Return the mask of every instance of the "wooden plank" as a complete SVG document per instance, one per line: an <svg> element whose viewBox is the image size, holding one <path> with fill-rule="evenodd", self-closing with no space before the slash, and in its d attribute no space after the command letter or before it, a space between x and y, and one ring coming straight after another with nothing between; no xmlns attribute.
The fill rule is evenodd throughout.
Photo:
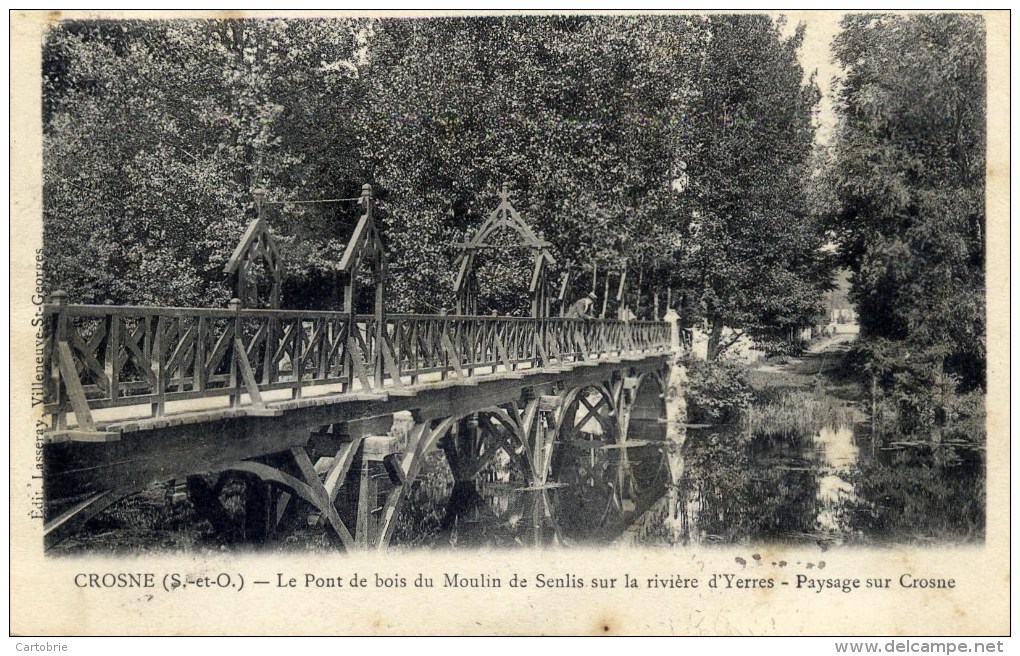
<svg viewBox="0 0 1020 656"><path fill-rule="evenodd" d="M282 408L274 407L246 407L244 411L245 416L258 417L277 417L282 416L285 412Z"/></svg>
<svg viewBox="0 0 1020 656"><path fill-rule="evenodd" d="M50 444L69 442L87 442L98 443L119 441L122 433L113 431L104 431L98 430L94 431L67 429L50 431L43 434L43 442Z"/></svg>

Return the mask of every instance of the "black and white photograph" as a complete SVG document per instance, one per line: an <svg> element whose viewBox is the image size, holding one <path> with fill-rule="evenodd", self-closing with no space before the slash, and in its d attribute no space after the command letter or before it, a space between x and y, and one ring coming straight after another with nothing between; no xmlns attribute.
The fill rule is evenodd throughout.
<svg viewBox="0 0 1020 656"><path fill-rule="evenodd" d="M12 47L23 50L28 100L12 124L12 414L25 428L12 434L12 549L51 577L43 588L92 612L50 614L37 600L12 616L12 635L339 634L1009 635L1008 290L1009 13L868 11L351 13L13 12ZM400 597L385 624L282 625L292 599L343 600L360 580L382 605ZM859 605L874 619L780 620L786 594L794 606ZM263 594L257 622L202 619L201 604ZM446 595L467 606L459 618L414 627L398 608L439 603ZM583 608L648 605L648 616L538 618L578 602ZM532 613L498 625L471 599L503 599ZM771 598L776 606L741 629L741 609ZM126 623L89 616L111 600ZM990 608L978 618L953 609L982 598ZM700 598L727 617L701 624ZM28 584L12 574L12 609ZM159 604L163 624L136 624ZM966 567L983 558L981 582Z"/></svg>

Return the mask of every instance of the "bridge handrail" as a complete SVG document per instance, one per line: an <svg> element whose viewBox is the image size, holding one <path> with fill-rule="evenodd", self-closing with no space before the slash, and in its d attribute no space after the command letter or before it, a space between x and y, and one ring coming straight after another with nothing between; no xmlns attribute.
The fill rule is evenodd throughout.
<svg viewBox="0 0 1020 656"><path fill-rule="evenodd" d="M92 410L151 404L151 416L163 416L168 402L221 396L232 405L265 406L265 392L288 389L294 399L316 386L333 385L337 393L390 389L437 378L465 377L627 355L668 351L671 342L669 322L461 315L387 314L380 327L375 316L330 311L203 308L66 304L60 300L44 305L43 378L45 412L52 415L54 430L67 429L68 414L74 413L79 430L95 430Z"/></svg>

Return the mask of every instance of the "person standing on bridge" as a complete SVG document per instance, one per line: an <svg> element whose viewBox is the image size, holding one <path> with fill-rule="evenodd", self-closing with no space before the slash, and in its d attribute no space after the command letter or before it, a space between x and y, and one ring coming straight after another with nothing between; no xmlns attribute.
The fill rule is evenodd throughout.
<svg viewBox="0 0 1020 656"><path fill-rule="evenodd" d="M592 308L597 297L593 290L585 297L577 301L571 305L566 314L566 318L577 319L582 319L589 320L593 318Z"/></svg>

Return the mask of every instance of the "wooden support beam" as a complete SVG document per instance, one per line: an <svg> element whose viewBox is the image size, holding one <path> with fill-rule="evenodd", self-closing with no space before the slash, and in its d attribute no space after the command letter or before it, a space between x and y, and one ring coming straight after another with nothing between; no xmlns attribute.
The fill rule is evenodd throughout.
<svg viewBox="0 0 1020 656"><path fill-rule="evenodd" d="M401 378L400 368L389 340L384 337L378 343L377 347L381 350L382 354L385 373L388 375L396 388L404 388ZM379 386L381 388L381 380Z"/></svg>
<svg viewBox="0 0 1020 656"><path fill-rule="evenodd" d="M331 503L335 500L341 485L346 477L362 439L359 436L355 441L343 444L338 451L329 470L326 474L324 485L329 499Z"/></svg>
<svg viewBox="0 0 1020 656"><path fill-rule="evenodd" d="M365 356L359 344L358 338L354 336L350 336L348 342L348 348L352 366L353 372L361 384L363 389L371 389L371 385L367 373L365 365ZM359 331L356 326L352 326L352 330Z"/></svg>
<svg viewBox="0 0 1020 656"><path fill-rule="evenodd" d="M246 541L250 543L261 544L270 540L275 516L275 510L273 500L273 491L270 485L262 480L256 475L248 475L245 481L244 503L243 534Z"/></svg>
<svg viewBox="0 0 1020 656"><path fill-rule="evenodd" d="M234 344L234 352L237 363L240 370L243 382L253 405L259 408L264 408L265 404L258 386L245 349L240 339L241 338L235 337Z"/></svg>
<svg viewBox="0 0 1020 656"><path fill-rule="evenodd" d="M70 348L66 341L61 341L57 344L59 363L59 368L61 380L68 394L79 428L94 433L96 429L84 391L81 385Z"/></svg>
<svg viewBox="0 0 1020 656"><path fill-rule="evenodd" d="M382 459L384 467L391 481L394 485L401 486L406 484L406 475L401 466L399 460L399 454L394 453L386 456Z"/></svg>
<svg viewBox="0 0 1020 656"><path fill-rule="evenodd" d="M407 445L400 465L404 472L406 481L413 481L417 476L425 456L450 429L456 421L456 417L448 417L436 422L434 426L430 426L430 422L417 422L410 432ZM387 546L395 528L396 512L410 486L405 484L394 488L387 497L379 518L378 531L375 545L379 550Z"/></svg>
<svg viewBox="0 0 1020 656"><path fill-rule="evenodd" d="M327 492L305 450L295 447L289 450L301 475L301 479L266 464L250 461L236 463L228 468L237 471L245 471L256 475L264 481L272 482L289 489L318 509L323 514L347 550L355 548L356 541L341 520Z"/></svg>
<svg viewBox="0 0 1020 656"><path fill-rule="evenodd" d="M584 405L587 411L580 422L576 422L571 429L574 432L580 431L588 422L593 417L599 424L604 433L608 433L611 428L606 424L605 419L599 412L599 409L608 404L605 398L600 395L598 402L594 405L590 403L583 393L577 395L577 398L580 404Z"/></svg>
<svg viewBox="0 0 1020 656"><path fill-rule="evenodd" d="M371 476L368 460L363 460L359 474L359 485L357 515L357 520L354 545L355 549L364 550L369 548L372 543L372 537L375 523L372 515L376 501L377 493L375 483Z"/></svg>
<svg viewBox="0 0 1020 656"><path fill-rule="evenodd" d="M98 492L75 504L54 518L44 524L44 547L48 549L83 526L87 521L112 505L129 495L137 492L138 488L122 488Z"/></svg>
<svg viewBox="0 0 1020 656"><path fill-rule="evenodd" d="M464 372L459 355L453 343L448 334L444 331L441 335L441 342L443 349L446 354L452 368L451 373L455 373L459 377L464 377Z"/></svg>

